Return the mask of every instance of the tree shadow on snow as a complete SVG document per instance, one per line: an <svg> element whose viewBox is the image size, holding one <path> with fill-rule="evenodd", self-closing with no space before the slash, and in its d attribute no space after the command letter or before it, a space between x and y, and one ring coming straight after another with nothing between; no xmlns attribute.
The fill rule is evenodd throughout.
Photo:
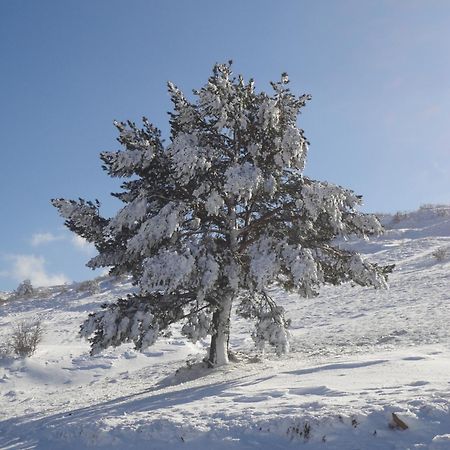
<svg viewBox="0 0 450 450"><path fill-rule="evenodd" d="M68 424L71 430L77 429L81 431L84 426L91 426L101 418L123 416L136 413L156 411L161 408L175 407L179 405L185 405L200 400L204 401L206 398L220 396L226 391L241 385L241 380L251 376L246 375L230 381L207 385L183 388L174 391L164 392L165 388L159 385L145 389L137 393L117 398L89 406L49 415L44 412L35 413L9 419L0 422L0 449L21 450L39 448L58 448L63 443L58 440L46 440L49 433L55 438L59 435L63 435Z"/></svg>
<svg viewBox="0 0 450 450"><path fill-rule="evenodd" d="M285 372L282 372L285 374L302 375L331 370L348 369L360 368L378 364L382 364L389 361L387 360L376 360L372 361L367 361L359 363L358 362L350 363L341 363L329 364L311 368L297 370Z"/></svg>

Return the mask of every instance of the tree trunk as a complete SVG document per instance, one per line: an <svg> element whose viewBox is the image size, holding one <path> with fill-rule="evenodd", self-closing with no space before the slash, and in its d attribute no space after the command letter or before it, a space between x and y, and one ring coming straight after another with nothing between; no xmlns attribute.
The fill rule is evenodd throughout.
<svg viewBox="0 0 450 450"><path fill-rule="evenodd" d="M230 329L230 318L232 303L232 297L225 299L225 300L221 306L221 309L217 309L213 314L212 322L213 321L214 332L211 338L211 343L209 357L209 364L214 367L225 365L229 363L228 354L228 349Z"/></svg>

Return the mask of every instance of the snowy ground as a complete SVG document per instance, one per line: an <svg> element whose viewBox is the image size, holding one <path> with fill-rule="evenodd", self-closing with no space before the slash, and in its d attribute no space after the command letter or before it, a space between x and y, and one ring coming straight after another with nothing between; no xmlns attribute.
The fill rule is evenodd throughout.
<svg viewBox="0 0 450 450"><path fill-rule="evenodd" d="M349 286L324 288L318 298L304 300L274 290L273 295L286 307L292 320L292 353L280 359L270 352L262 358L255 354L249 334L252 325L240 319L233 320L232 347L239 361L224 368L204 369L200 362L206 351L207 342L194 345L182 339L176 329L143 355L129 347L108 350L98 357L89 357L87 343L77 338L78 327L89 311L129 291L131 285L104 279L100 284L101 292L91 295L74 286L46 289L35 299L7 301L0 306L0 334L5 341L14 324L22 320L40 318L45 326L44 340L34 355L27 359L0 358L0 449L74 449L97 447L125 449L278 448L303 447L310 449L450 449L450 207L433 207L403 216L383 218L389 229L385 236L369 243L351 242L346 245L358 248L375 261L397 263L388 291L376 291ZM409 429L390 428L393 412L408 425ZM439 262L432 254L439 248L448 248L447 255Z"/></svg>

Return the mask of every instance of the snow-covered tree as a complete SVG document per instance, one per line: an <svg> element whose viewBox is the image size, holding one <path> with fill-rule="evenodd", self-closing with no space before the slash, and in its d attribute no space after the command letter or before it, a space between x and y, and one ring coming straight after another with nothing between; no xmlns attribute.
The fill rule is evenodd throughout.
<svg viewBox="0 0 450 450"><path fill-rule="evenodd" d="M297 117L310 96L296 96L290 91L288 76L284 73L279 82L271 83L273 93L256 92L253 81L232 76L231 63L216 65L206 85L194 92L194 101L189 100L172 82L167 85L174 109L170 116L171 136L167 146L162 141L160 132L144 117L142 129L132 122L115 122L123 150L100 153L104 168L111 177L125 178L121 192L112 194L125 204L113 218L101 218L98 202L57 199L52 201L70 229L96 246L99 253L86 264L92 268L109 267L112 275L131 274L139 291L90 315L81 328L81 336L90 337L93 353L131 341L140 350L154 343L159 333L175 322L183 322L182 332L194 341L211 335L209 360L212 365L227 364L231 310L236 303L237 313L254 320L256 325L253 335L260 348L267 342L281 352L289 350L288 323L283 310L268 294L268 287L275 285L301 296L317 296L320 285L327 283L336 285L349 281L365 286L384 287L391 267L381 267L362 260L361 256L334 244L335 238L353 235L364 237L381 233L382 227L375 216L357 212L361 197L342 187L310 179L303 175L308 146L303 130L297 127Z"/></svg>
<svg viewBox="0 0 450 450"><path fill-rule="evenodd" d="M13 293L12 296L14 299L25 298L23 299L32 297L35 293L35 289L34 289L30 280L26 279L21 283L19 285Z"/></svg>

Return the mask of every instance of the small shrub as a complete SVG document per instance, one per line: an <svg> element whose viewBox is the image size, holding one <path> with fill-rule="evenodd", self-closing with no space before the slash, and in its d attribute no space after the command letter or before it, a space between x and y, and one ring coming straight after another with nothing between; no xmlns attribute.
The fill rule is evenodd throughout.
<svg viewBox="0 0 450 450"><path fill-rule="evenodd" d="M94 294L100 292L100 288L98 280L94 279L93 280L89 280L81 282L78 284L77 289L78 292L86 292L90 294Z"/></svg>
<svg viewBox="0 0 450 450"><path fill-rule="evenodd" d="M70 291L70 287L69 283L65 283L65 284L58 286L57 289L58 294L61 295L65 294Z"/></svg>
<svg viewBox="0 0 450 450"><path fill-rule="evenodd" d="M11 356L11 350L10 346L8 342L0 342L0 359L5 358L7 358Z"/></svg>
<svg viewBox="0 0 450 450"><path fill-rule="evenodd" d="M432 252L432 256L439 262L443 262L449 255L449 249L445 247L439 247L439 248Z"/></svg>
<svg viewBox="0 0 450 450"><path fill-rule="evenodd" d="M24 321L18 323L14 329L10 342L10 346L13 354L22 357L29 357L35 352L37 345L41 342L43 334L43 328L40 321L30 322Z"/></svg>
<svg viewBox="0 0 450 450"><path fill-rule="evenodd" d="M311 425L307 422L306 422L302 425L298 424L291 426L287 429L287 434L290 438L292 440L296 438L300 438L303 437L304 441L308 441L311 437Z"/></svg>
<svg viewBox="0 0 450 450"><path fill-rule="evenodd" d="M392 218L391 224L397 224L404 220L408 217L408 214L403 212L396 212Z"/></svg>

